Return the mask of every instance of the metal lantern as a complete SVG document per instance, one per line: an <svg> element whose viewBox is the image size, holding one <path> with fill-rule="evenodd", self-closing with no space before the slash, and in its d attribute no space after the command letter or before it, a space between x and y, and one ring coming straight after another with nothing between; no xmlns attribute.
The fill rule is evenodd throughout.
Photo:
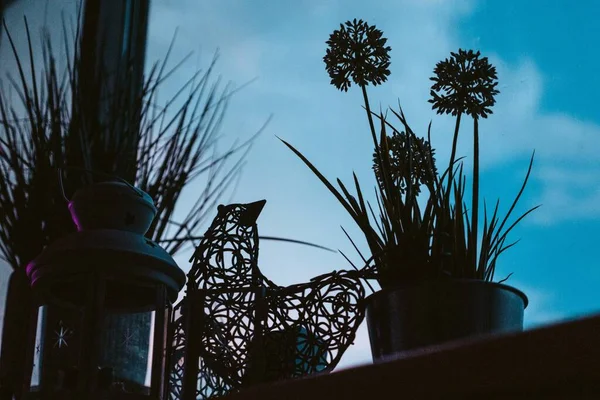
<svg viewBox="0 0 600 400"><path fill-rule="evenodd" d="M26 378L25 390L30 398L137 398L162 398L165 388L164 380L167 326L172 305L185 283L185 275L166 251L154 242L144 237L158 211L148 194L124 182L110 181L91 185L77 191L68 206L78 231L54 242L28 265L26 270L35 294L37 307L32 312L32 318L38 320L31 334L28 358L30 375Z"/></svg>

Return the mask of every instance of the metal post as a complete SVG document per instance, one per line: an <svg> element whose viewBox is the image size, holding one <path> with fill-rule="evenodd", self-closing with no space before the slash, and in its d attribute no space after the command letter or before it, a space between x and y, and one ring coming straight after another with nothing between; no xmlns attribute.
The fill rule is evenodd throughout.
<svg viewBox="0 0 600 400"><path fill-rule="evenodd" d="M185 332L185 356L184 372L182 386L182 400L196 400L196 394L198 382L199 364L199 359L200 353L198 347L202 345L203 335L202 329L204 322L204 290L188 290L184 306L186 331Z"/></svg>
<svg viewBox="0 0 600 400"><path fill-rule="evenodd" d="M149 8L149 0L87 0L83 21L81 52L81 61L78 73L78 85L81 90L75 106L81 109L83 134L91 141L99 140L103 143L109 143L107 147L92 153L90 161L94 169L116 174L130 182L135 180L134 168L139 137L139 126L131 126L140 112L137 100L142 92ZM110 138L93 138L100 133L107 134L95 124L102 124L108 121L113 122L120 112L124 119L111 127ZM80 166L81 162L75 154L72 163Z"/></svg>
<svg viewBox="0 0 600 400"><path fill-rule="evenodd" d="M77 86L80 91L73 106L78 108L82 130L69 139L76 141L72 148L78 148L78 140L86 140L90 145L91 152L87 154L73 152L69 157L68 164L86 166L94 170L116 175L134 184L137 149L139 142L139 126L135 126L139 112L139 99L142 91L149 7L150 0L86 0L81 36L80 63L78 67ZM128 329L138 330L141 335L150 335L150 318L139 317L133 327L120 320L111 322L117 334L123 333ZM153 371L152 380L154 386L155 376ZM110 129L105 126L111 122ZM156 319L160 318L157 310Z"/></svg>
<svg viewBox="0 0 600 400"><path fill-rule="evenodd" d="M173 326L174 328L174 309L170 302L168 304L166 320L167 321L166 328L167 334L166 341L165 354L165 358L164 362L165 368L163 372L163 377L164 381L162 397L166 399L169 398L170 382L170 368L172 360L172 353L170 350L173 344L174 332Z"/></svg>
<svg viewBox="0 0 600 400"><path fill-rule="evenodd" d="M151 397L154 399L160 399L164 390L164 380L165 358L164 352L166 343L165 341L166 335L166 307L167 305L166 290L164 285L160 285L155 292L157 292L156 301L157 307L155 311L154 327L153 353L151 387Z"/></svg>

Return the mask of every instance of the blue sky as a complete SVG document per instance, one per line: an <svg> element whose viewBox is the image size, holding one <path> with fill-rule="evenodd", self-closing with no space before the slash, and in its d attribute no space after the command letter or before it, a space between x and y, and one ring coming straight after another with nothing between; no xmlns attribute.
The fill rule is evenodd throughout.
<svg viewBox="0 0 600 400"><path fill-rule="evenodd" d="M461 47L481 50L498 69L500 93L494 115L481 123L482 191L490 203L499 197L505 211L520 187L531 151L536 150L535 170L518 212L540 203L544 206L514 230L512 237L523 240L500 259L497 277L515 272L509 283L525 291L532 302L526 313L527 328L595 312L600 306L596 292L600 279L594 250L600 213L600 162L596 154L600 148L600 119L593 97L600 87L595 48L600 32L594 17L600 10L600 5L593 1L471 1L415 0L366 2L310 0L283 2L274 0L252 1L208 1L154 0L151 17L148 59L161 57L176 27L180 27L176 48L180 55L192 50L201 56L190 68L204 65L218 46L221 56L218 68L225 79L241 84L255 77L259 79L233 98L223 133L232 137L251 134L273 113L273 119L253 150L234 200L242 202L265 198L269 201L258 223L261 233L307 239L355 255L339 226L344 224L356 238L361 238L345 211L299 160L275 138L275 134L295 144L328 177L349 181L353 169L367 188L373 183L370 163L372 148L359 90L342 93L331 86L322 61L328 36L343 21L359 17L383 30L392 48L391 78L383 86L369 89L371 103L385 107L401 103L413 128L423 135L428 122L433 119L433 143L442 162L450 156L452 118L436 116L427 103L431 72L436 62ZM301 247L262 242L260 264L264 273L282 284L301 281L332 269L349 268L341 256ZM361 329L355 346L346 353L342 366L370 361L367 330ZM463 129L458 151L463 155L470 156L470 130Z"/></svg>
<svg viewBox="0 0 600 400"><path fill-rule="evenodd" d="M275 135L290 141L330 178L350 182L353 169L366 189L374 184L371 168L372 145L359 91L354 87L346 94L331 87L322 60L329 34L347 19L361 18L383 30L391 49L391 77L383 86L368 89L372 105L396 108L399 99L413 129L423 135L429 121L433 120L432 140L440 163L449 158L453 119L435 115L428 103L431 74L435 63L460 47L478 49L498 68L500 94L492 116L481 123L482 192L490 203L500 197L504 212L521 185L532 150L537 150L532 179L517 212L540 203L544 206L513 231L512 238L523 240L500 259L497 277L515 273L508 283L526 292L531 301L525 315L527 328L596 312L600 307L597 291L600 280L595 251L600 215L600 118L594 97L600 88L597 45L600 32L595 16L600 12L600 4L593 0L566 1L380 0L371 2L342 0L253 0L152 0L148 50L149 63L164 56L175 31L179 29L172 60L173 64L192 50L195 56L162 88L165 96L175 91L198 68L207 66L216 48L221 49L217 72L237 85L259 78L233 97L223 128L224 148L234 139L250 137L273 114L272 120L251 153L234 200L243 203L267 198L267 205L259 220L260 233L308 240L341 250L359 260L340 228L342 224L357 240L362 238L341 206ZM259 265L265 274L281 285L303 281L334 269L351 268L340 255L288 244L262 242ZM342 359L343 367L371 361L366 329L361 327L355 344ZM470 156L471 143L469 124L463 125L458 154ZM180 206L182 213L190 207L198 191L192 184ZM187 272L189 252L175 258Z"/></svg>

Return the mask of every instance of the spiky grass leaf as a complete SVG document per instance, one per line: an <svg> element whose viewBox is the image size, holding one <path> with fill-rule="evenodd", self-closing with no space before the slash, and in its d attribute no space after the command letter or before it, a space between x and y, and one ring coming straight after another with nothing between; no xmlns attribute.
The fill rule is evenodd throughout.
<svg viewBox="0 0 600 400"><path fill-rule="evenodd" d="M64 184L70 194L83 184L93 182L93 177L68 168L74 166L96 171L129 175L132 183L149 193L155 200L159 213L147 235L155 240L172 237L171 228L176 225L178 233L198 230L218 199L226 193L239 176L243 162L257 133L241 144L235 144L223 153L216 151L221 122L227 109L228 99L235 91L220 88L219 81L212 78L215 58L207 70L196 72L162 108L157 106L159 87L179 68L167 69L166 64L173 42L169 48L165 60L150 69L138 93L118 92L103 100L111 103L102 119L90 112L80 75L82 68L79 27L70 30L63 19L63 42L68 55L64 72L58 71L56 56L49 36L42 37L42 65L35 65L33 40L26 20L27 56L21 56L5 23L3 29L16 61L17 75L9 77L0 88L0 179L7 184L0 185L0 252L13 268L21 267L38 254L43 247L74 229L58 185L57 172L59 168L69 170ZM207 183L200 190L199 199L179 226L171 222L184 188L203 175ZM101 73L94 82L89 83L93 91L107 93L107 75ZM133 155L125 157L121 150L130 144L133 136L137 147ZM176 241L166 247L172 255L181 250L182 242ZM9 89L14 92L15 100L8 97ZM128 71L129 64L121 68ZM41 69L41 79L36 75Z"/></svg>

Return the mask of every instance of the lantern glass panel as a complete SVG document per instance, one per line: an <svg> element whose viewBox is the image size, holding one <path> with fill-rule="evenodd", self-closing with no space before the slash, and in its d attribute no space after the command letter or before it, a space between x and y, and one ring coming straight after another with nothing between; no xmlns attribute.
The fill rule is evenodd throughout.
<svg viewBox="0 0 600 400"><path fill-rule="evenodd" d="M150 380L152 364L152 354L154 315L154 310L145 312L123 313L106 313L103 322L100 349L98 356L99 368L107 368L112 370L112 385L129 393L144 394L150 394ZM101 377L98 383L100 387L103 383Z"/></svg>
<svg viewBox="0 0 600 400"><path fill-rule="evenodd" d="M53 393L57 391L72 390L76 387L83 318L83 313L81 309L53 304L42 304L38 309L37 324L35 328L35 341L33 342L30 387L31 392L43 391L47 393Z"/></svg>
<svg viewBox="0 0 600 400"><path fill-rule="evenodd" d="M41 381L42 347L44 343L44 334L45 322L44 317L46 309L46 306L40 306L38 309L38 315L36 327L36 331L33 352L32 372L31 374L30 385L31 391L39 392Z"/></svg>

